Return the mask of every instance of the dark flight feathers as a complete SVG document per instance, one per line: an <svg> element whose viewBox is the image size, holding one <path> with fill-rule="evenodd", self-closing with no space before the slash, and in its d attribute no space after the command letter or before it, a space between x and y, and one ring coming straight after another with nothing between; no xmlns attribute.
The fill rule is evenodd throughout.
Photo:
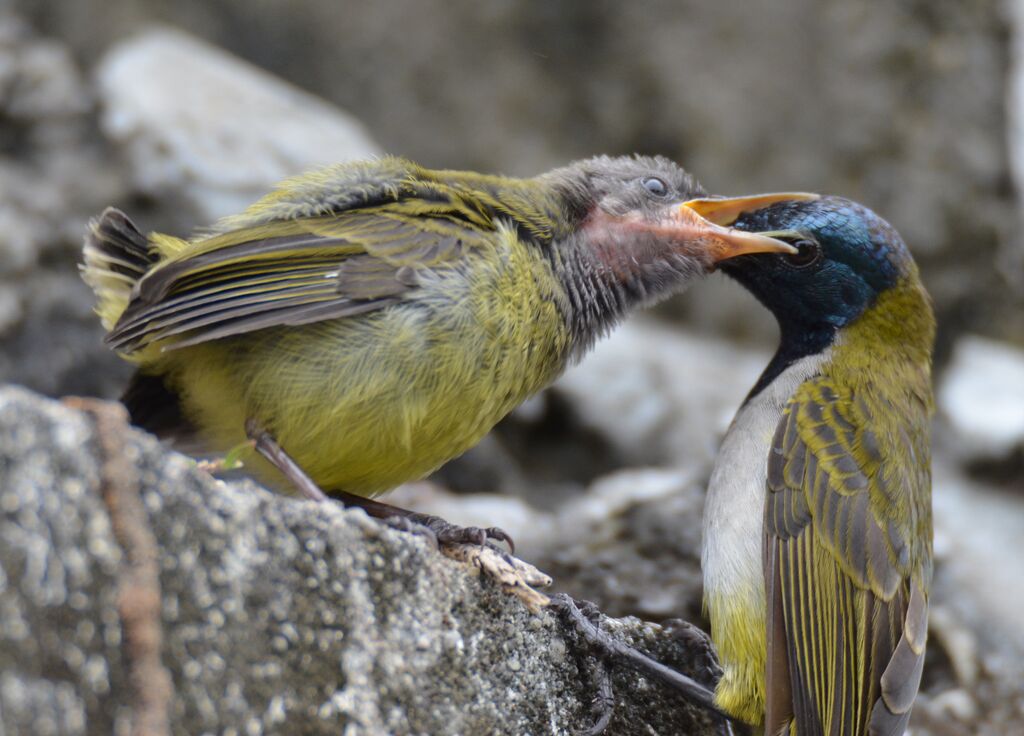
<svg viewBox="0 0 1024 736"><path fill-rule="evenodd" d="M876 435L879 411L900 411L895 406L873 404L842 392L825 376L804 384L793 397L776 433L768 462L764 549L768 607L767 734L784 733L791 722L799 736L902 735L921 678L927 625L927 578L923 550L912 549L914 525L930 512L923 508L896 515L896 507L914 497L927 499L928 493L911 494L902 484L930 482L916 461L927 448L926 439L909 437L904 430ZM897 521L909 517L909 526Z"/></svg>
<svg viewBox="0 0 1024 736"><path fill-rule="evenodd" d="M298 182L240 216L223 221L205 238L189 243L138 279L130 303L106 339L116 349L130 353L158 341L163 349L173 349L280 325L299 325L369 312L396 303L417 287L420 272L443 265L457 265L467 251L494 236L500 223L527 234L551 233L544 223L550 213L529 204L533 192L524 184L492 177L416 180L414 171L384 175L371 187L371 163L356 171L366 180L335 183L324 177L310 184L323 201L314 206L302 201L304 183ZM519 216L502 203L501 196L519 204ZM381 168L398 165L391 160L380 162ZM338 169L348 178L354 175L349 169Z"/></svg>

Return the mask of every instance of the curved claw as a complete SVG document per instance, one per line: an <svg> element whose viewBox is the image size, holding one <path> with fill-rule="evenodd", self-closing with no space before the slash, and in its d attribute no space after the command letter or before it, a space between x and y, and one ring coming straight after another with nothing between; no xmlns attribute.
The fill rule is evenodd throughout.
<svg viewBox="0 0 1024 736"><path fill-rule="evenodd" d="M436 536L438 543L442 545L469 544L480 546L486 546L490 540L505 542L513 553L515 549L512 537L498 527L483 528L474 526L464 527L453 524L436 516L417 513L409 513L407 518L430 529Z"/></svg>
<svg viewBox="0 0 1024 736"><path fill-rule="evenodd" d="M514 555L516 547L512 537L499 527L490 527L484 530L484 531L489 539L504 542L509 548L510 553Z"/></svg>
<svg viewBox="0 0 1024 736"><path fill-rule="evenodd" d="M467 527L462 527L439 520L433 524L427 524L436 533L438 540L441 544L449 543L454 544L474 544L482 547L490 540L505 542L513 554L515 550L514 540L508 534L498 527L481 528L473 526Z"/></svg>

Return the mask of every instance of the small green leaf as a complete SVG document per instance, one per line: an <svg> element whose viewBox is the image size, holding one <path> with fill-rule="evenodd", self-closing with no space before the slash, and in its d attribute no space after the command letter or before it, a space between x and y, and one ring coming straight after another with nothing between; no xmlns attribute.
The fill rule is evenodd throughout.
<svg viewBox="0 0 1024 736"><path fill-rule="evenodd" d="M254 449L251 441L246 441L232 448L224 457L221 466L223 470L235 470L241 468L244 464L242 458Z"/></svg>

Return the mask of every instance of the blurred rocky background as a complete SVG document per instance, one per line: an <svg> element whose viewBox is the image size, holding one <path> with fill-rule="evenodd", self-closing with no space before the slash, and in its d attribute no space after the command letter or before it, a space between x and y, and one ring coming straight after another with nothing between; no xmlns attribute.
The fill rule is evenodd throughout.
<svg viewBox="0 0 1024 736"><path fill-rule="evenodd" d="M144 228L184 233L243 206L281 177L321 164L388 151L431 165L527 175L593 153L661 153L679 160L717 194L794 189L837 193L863 201L891 220L914 250L941 320L936 370L939 409L935 429L936 587L929 659L913 729L920 734L1004 734L1024 729L1024 406L1024 2L1005 0L869 2L790 0L768 4L679 2L403 0L385 3L243 0L0 0L0 383L16 383L47 395L117 396L129 369L106 350L76 267L83 225L109 203L127 210ZM700 623L699 528L703 491L718 438L770 354L775 326L750 298L719 276L615 332L551 391L523 406L476 449L428 482L399 489L396 499L466 522L500 523L518 538L523 556L555 576L559 588L597 602L607 613L656 620L677 615ZM30 702L0 680L0 703Z"/></svg>

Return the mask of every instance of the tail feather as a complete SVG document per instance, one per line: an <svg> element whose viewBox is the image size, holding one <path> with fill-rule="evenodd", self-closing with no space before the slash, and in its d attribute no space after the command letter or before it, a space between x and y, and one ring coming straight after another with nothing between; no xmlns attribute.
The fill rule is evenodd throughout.
<svg viewBox="0 0 1024 736"><path fill-rule="evenodd" d="M114 208L107 208L99 217L90 222L83 250L84 262L80 267L83 279L92 289L97 298L96 311L106 329L111 330L129 302L134 284L159 258L158 253L150 247L149 241L123 212Z"/></svg>

